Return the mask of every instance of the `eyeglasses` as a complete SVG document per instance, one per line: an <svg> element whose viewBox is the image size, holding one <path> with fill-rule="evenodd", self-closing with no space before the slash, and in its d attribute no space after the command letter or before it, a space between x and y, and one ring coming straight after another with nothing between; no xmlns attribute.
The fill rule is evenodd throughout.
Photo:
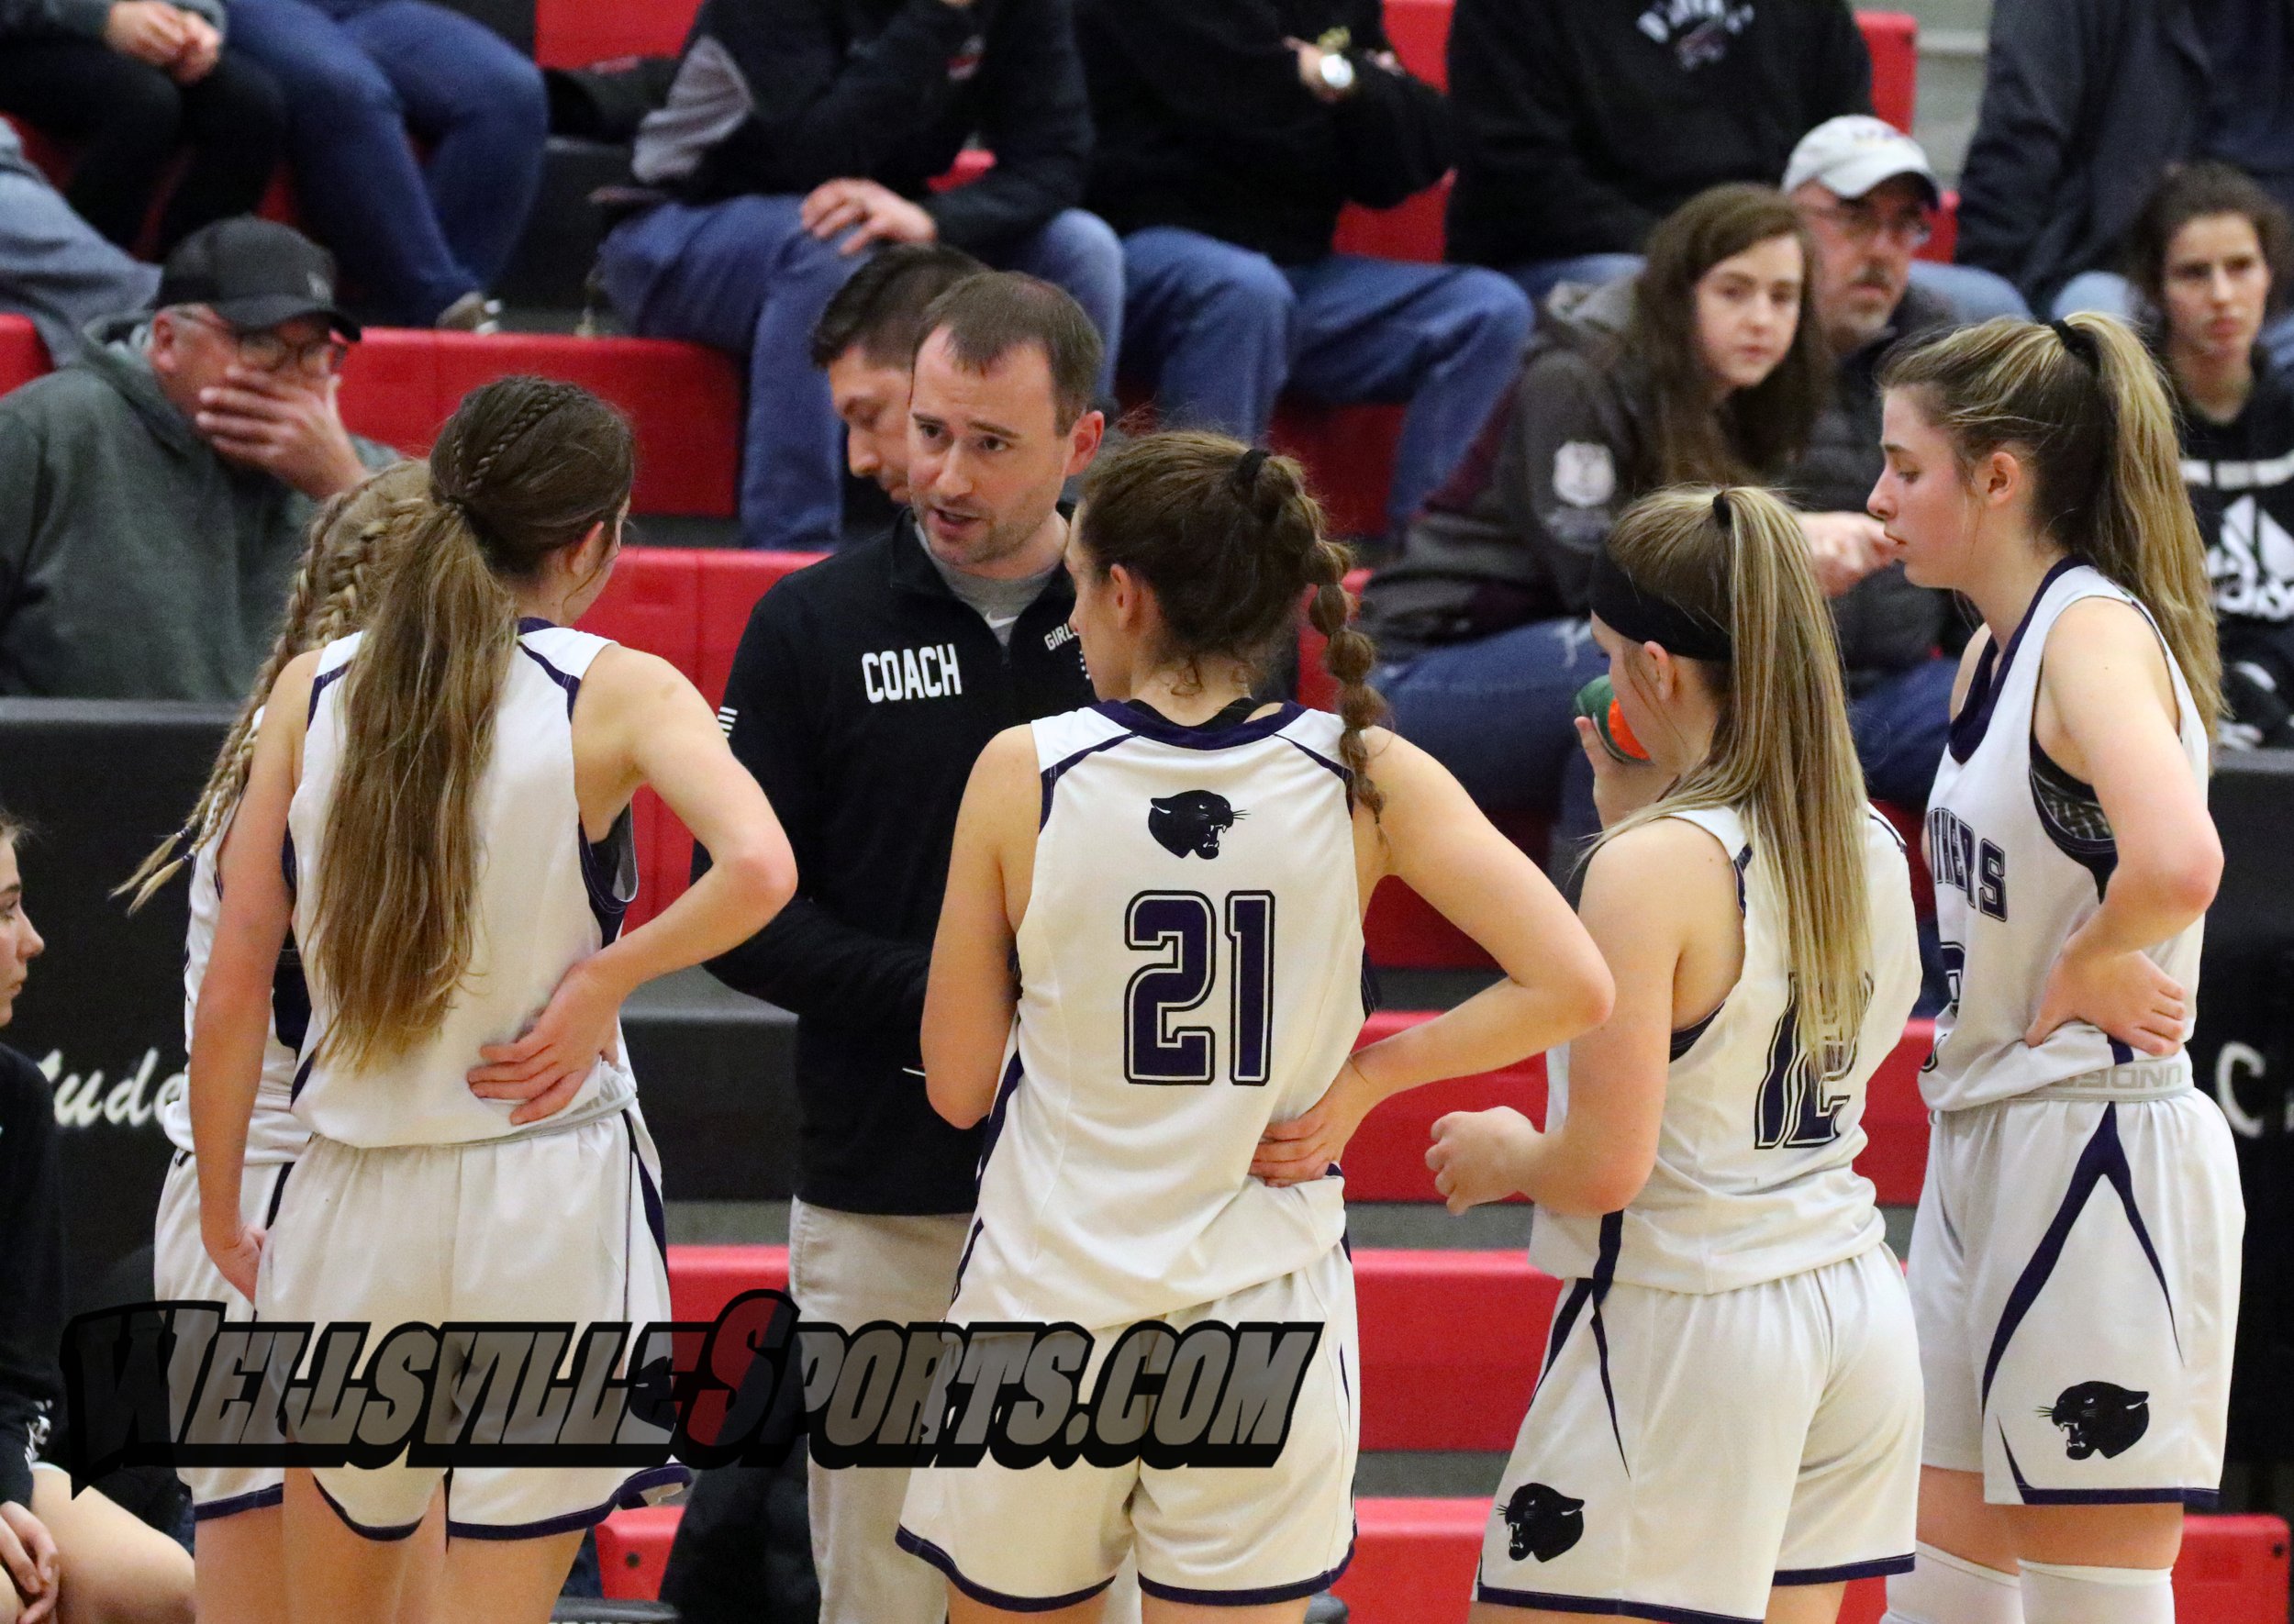
<svg viewBox="0 0 2294 1624"><path fill-rule="evenodd" d="M1882 234L1905 246L1915 250L1928 243L1933 233L1933 218L1927 211L1885 217L1868 206L1858 203L1826 206L1806 205L1808 213L1826 218L1854 242L1864 243Z"/></svg>
<svg viewBox="0 0 2294 1624"><path fill-rule="evenodd" d="M215 316L186 306L178 306L174 313L234 340L240 362L262 372L280 372L291 362L296 370L308 376L322 377L333 374L347 356L350 345L333 335L301 345L293 344L271 329L240 329Z"/></svg>

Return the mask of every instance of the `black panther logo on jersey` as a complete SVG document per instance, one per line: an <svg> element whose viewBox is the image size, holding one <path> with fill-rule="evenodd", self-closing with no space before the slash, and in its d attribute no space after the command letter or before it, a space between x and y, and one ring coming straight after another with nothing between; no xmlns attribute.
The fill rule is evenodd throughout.
<svg viewBox="0 0 2294 1624"><path fill-rule="evenodd" d="M1515 1562L1532 1556L1541 1563L1554 1559L1573 1548L1584 1535L1583 1501L1568 1496L1543 1484L1531 1482L1518 1488L1508 1502L1503 1515L1509 1529L1509 1553Z"/></svg>
<svg viewBox="0 0 2294 1624"><path fill-rule="evenodd" d="M1190 853L1209 860L1220 855L1220 836L1245 814L1235 809L1224 796L1209 791L1196 790L1152 799L1148 823L1151 834L1167 851L1182 859Z"/></svg>
<svg viewBox="0 0 2294 1624"><path fill-rule="evenodd" d="M2066 1456L2080 1461L2099 1452L2108 1459L2120 1455L2145 1435L2150 1419L2146 1392L2133 1391L2105 1381L2080 1383L2066 1388L2051 1408L2044 1412L2053 1424L2066 1430Z"/></svg>

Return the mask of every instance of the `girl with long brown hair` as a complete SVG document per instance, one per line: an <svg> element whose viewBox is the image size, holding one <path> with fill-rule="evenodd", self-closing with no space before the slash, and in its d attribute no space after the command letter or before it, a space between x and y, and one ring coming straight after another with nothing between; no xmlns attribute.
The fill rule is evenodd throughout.
<svg viewBox="0 0 2294 1624"><path fill-rule="evenodd" d="M121 889L138 908L187 866L189 922L185 948L185 1024L188 1036L216 934L221 902L220 862L249 775L264 702L288 662L360 628L425 509L429 470L412 461L395 465L326 503L315 516L278 638L223 746L184 830L154 850ZM253 1624L284 1619L281 1467L186 1466L178 1469L191 1494L196 1529L197 1602L203 1614ZM291 1089L308 1017L308 995L291 936L273 973L261 1077L247 1133L240 1215L249 1225L269 1223L310 1134L291 1112ZM174 1149L154 1225L154 1296L161 1301L221 1303L228 1322L253 1318L254 1305L218 1271L200 1240L198 1170L188 1097L179 1094L162 1101L161 1121ZM434 1556L443 1542L442 1508L427 1518L418 1541ZM419 1618L428 1592L407 1597L406 1618ZM189 1372L198 1362L177 1359L170 1369Z"/></svg>
<svg viewBox="0 0 2294 1624"><path fill-rule="evenodd" d="M271 692L222 867L223 907L194 1026L189 1086L204 1240L219 1271L267 1319L389 1325L479 1319L574 1324L668 1318L658 1166L623 1057L617 1012L636 984L720 952L758 930L794 890L793 862L769 805L727 749L705 700L666 662L569 628L604 588L618 543L632 475L629 429L607 406L573 385L511 377L472 393L432 449L425 508L362 632L288 662ZM448 1617L546 1618L585 1526L685 1476L664 1466L527 1469L454 1477L439 1591ZM291 1470L284 1496L286 1605L293 1620L392 1617L406 1594L410 1534L440 1492L444 1470L401 1457L385 1466ZM240 1185L276 962L291 923L307 977L311 1013L291 1089L294 1113L312 1136L268 1230L244 1221ZM620 918L635 884L629 802L650 783L714 856L711 873L652 921L623 937Z"/></svg>
<svg viewBox="0 0 2294 1624"><path fill-rule="evenodd" d="M1126 1552L1135 1554L1149 1624L1220 1607L1242 1624L1295 1624L1349 1558L1360 1375L1338 1156L1369 1109L1401 1089L1505 1063L1586 1029L1609 1007L1609 976L1553 888L1425 754L1376 728L1368 641L1347 623L1346 551L1329 540L1295 463L1215 435L1186 432L1136 439L1095 464L1068 545L1078 632L1100 705L999 734L982 755L965 792L934 950L924 1028L927 1087L935 1109L959 1127L990 1118L980 1197L948 1316L955 1323L1073 1321L1093 1334L1087 1385L1134 1321L1321 1324L1278 1460L1268 1470L1206 1471L1143 1463L921 1470L911 1477L898 1540L946 1574L956 1624L1016 1615L1091 1619ZM1441 1018L1350 1055L1364 1017L1362 913L1379 878L1396 874L1493 953L1506 977ZM1338 716L1253 699L1253 680L1308 595L1343 696Z"/></svg>
<svg viewBox="0 0 2294 1624"><path fill-rule="evenodd" d="M1848 1580L1910 1563L1921 1395L1908 1297L1868 1183L1854 1171L1867 1084L1899 1036L1921 980L1902 841L1868 804L1854 751L1832 628L1795 514L1765 490L1686 485L1645 498L1625 512L1593 569L1591 615L1623 715L1651 760L1623 765L1578 723L1606 828L1586 870L1580 915L1618 979L1610 1020L1550 1058L1551 1104L1543 1132L1509 1108L1443 1117L1428 1160L1453 1212L1520 1191L1537 1203L1531 1256L1568 1292L1491 1516L1476 1588L1477 1621L1587 1614L1831 1624Z"/></svg>
<svg viewBox="0 0 2294 1624"><path fill-rule="evenodd" d="M1377 572L1364 595L1364 623L1386 660L1375 678L1393 706L1397 729L1441 759L1488 811L1557 818L1564 851L1598 828L1571 724L1571 698L1602 666L1586 625L1591 564L1620 514L1636 498L1672 482L1782 480L1804 450L1829 387L1831 366L1808 287L1810 247L1794 206L1774 189L1737 184L1700 193L1656 227L1643 270L1542 318L1517 383L1453 474L1408 527L1399 559Z"/></svg>
<svg viewBox="0 0 2294 1624"><path fill-rule="evenodd" d="M2173 410L2159 370L2134 333L2113 318L2085 314L2045 326L2000 318L1899 351L1883 369L1885 469L1870 500L1913 582L1961 592L1983 617L1964 661L1925 830L1950 995L1921 1082L1933 1126L1910 1265L1928 1389L1919 1568L1891 1585L1891 1618L1914 1624L2164 1624L2185 1504L2211 1501L2222 1466L2244 1217L2237 1167L2222 1112L2194 1088L2188 1053L2204 912L2219 881L2222 852L2205 805L2210 744L2220 707L2220 668L2203 550L2181 477Z"/></svg>

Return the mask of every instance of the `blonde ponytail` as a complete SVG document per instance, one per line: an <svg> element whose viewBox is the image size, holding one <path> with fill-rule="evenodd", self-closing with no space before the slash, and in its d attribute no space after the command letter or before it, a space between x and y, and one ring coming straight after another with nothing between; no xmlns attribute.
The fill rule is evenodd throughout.
<svg viewBox="0 0 2294 1624"><path fill-rule="evenodd" d="M1854 751L1832 615L1809 562L1806 539L1792 510L1769 492L1753 487L1683 486L1644 497L1620 517L1607 544L1617 564L1643 590L1729 629L1732 654L1727 662L1700 662L1721 697L1720 718L1709 753L1654 804L1605 831L1602 840L1675 812L1705 806L1739 809L1774 874L1796 996L1802 1052L1811 1057L1852 1051L1869 997L1869 900L1865 855L1866 790Z"/></svg>

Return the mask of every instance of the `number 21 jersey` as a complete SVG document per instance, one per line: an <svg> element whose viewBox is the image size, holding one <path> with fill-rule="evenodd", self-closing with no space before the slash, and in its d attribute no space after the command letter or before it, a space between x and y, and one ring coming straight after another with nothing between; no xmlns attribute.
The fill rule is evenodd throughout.
<svg viewBox="0 0 2294 1624"><path fill-rule="evenodd" d="M1349 791L1337 717L1288 705L1255 719L1189 729L1134 702L1113 702L1032 723L1043 794L1030 903L1016 938L1021 986L1015 1030L988 1124L977 1213L963 1255L952 1318L958 1322L1065 1319L1094 1329L1189 1308L1305 1267L1342 1241L1342 1182L1337 1174L1289 1188L1272 1188L1247 1171L1266 1126L1303 1115L1323 1096L1350 1051L1363 1021L1363 946Z"/></svg>

